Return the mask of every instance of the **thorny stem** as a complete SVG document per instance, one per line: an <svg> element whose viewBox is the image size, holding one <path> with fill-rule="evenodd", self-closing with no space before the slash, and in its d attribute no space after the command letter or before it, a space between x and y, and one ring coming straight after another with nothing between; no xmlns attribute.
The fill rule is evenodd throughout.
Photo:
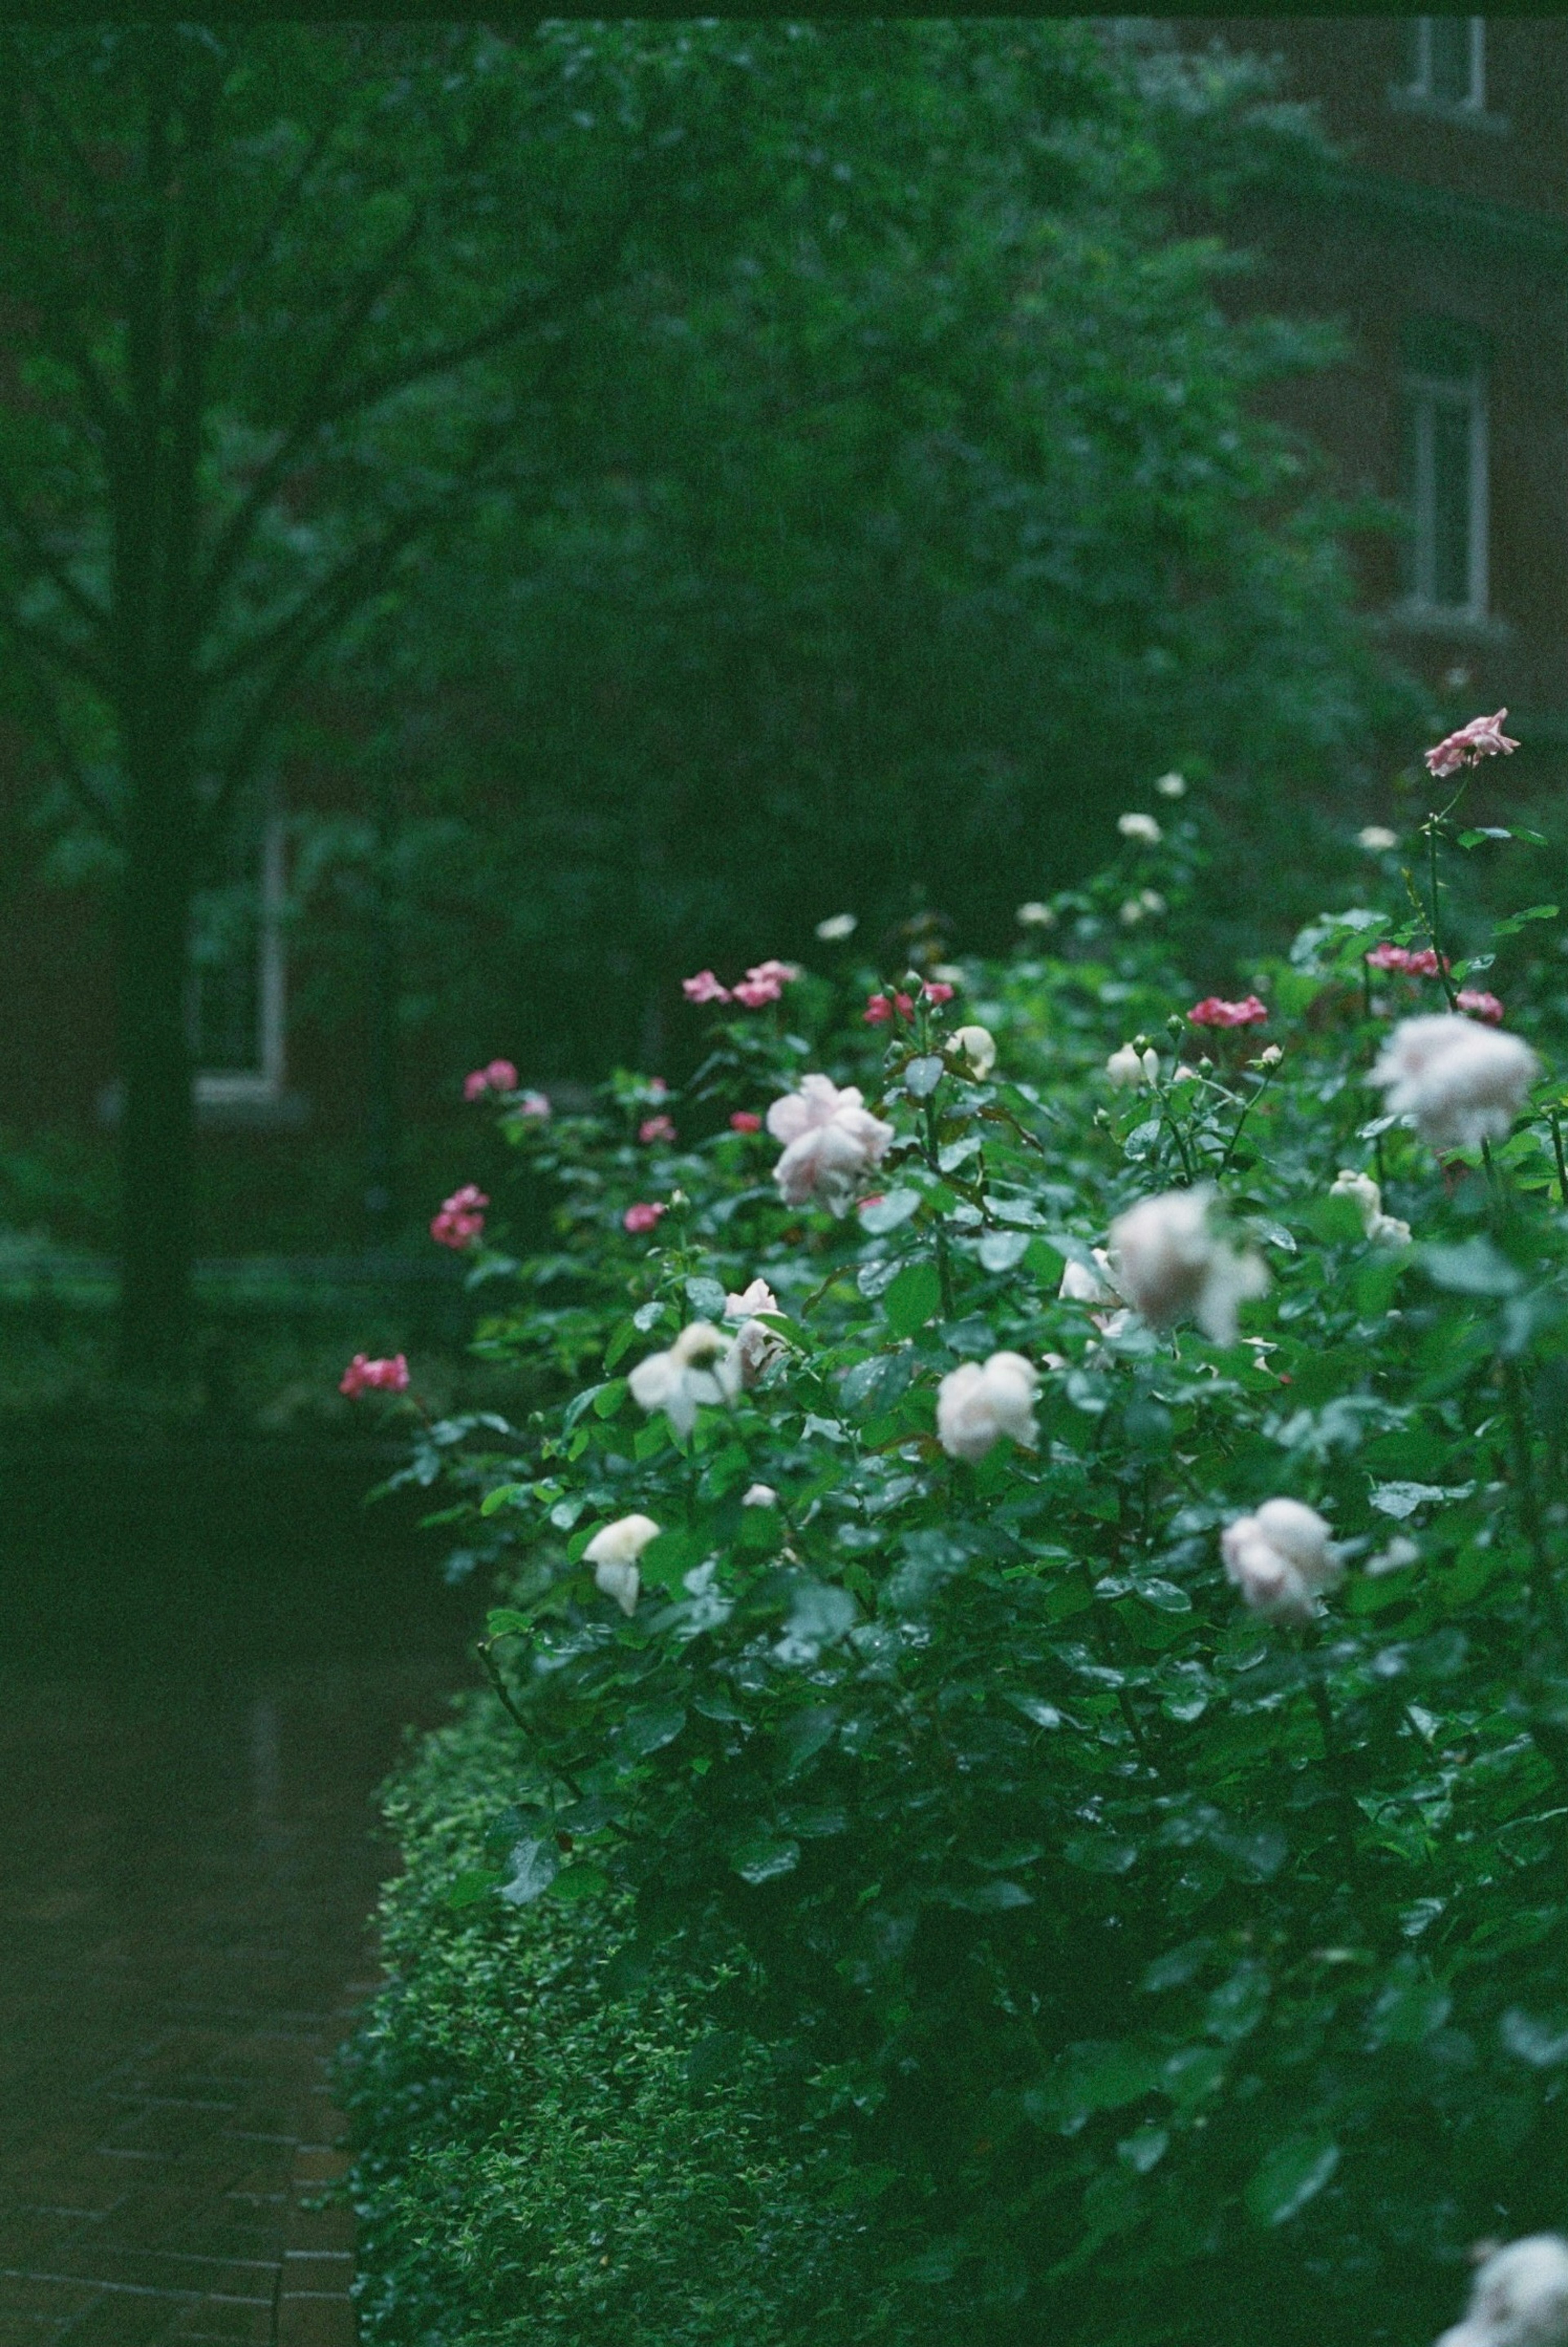
<svg viewBox="0 0 1568 2347"><path fill-rule="evenodd" d="M495 1693L504 1709L528 1742L532 1745L534 1740L531 1729L509 1695L493 1655L494 1640L487 1638L476 1643L476 1652ZM564 1767L555 1763L551 1772L559 1778L579 1801L585 1798L582 1787Z"/></svg>
<svg viewBox="0 0 1568 2347"><path fill-rule="evenodd" d="M950 1263L945 1227L938 1218L936 1228L936 1245L943 1317L948 1320L953 1318L955 1307ZM928 1094L924 1103L925 1154L929 1171L940 1177L940 1168L934 1098Z"/></svg>
<svg viewBox="0 0 1568 2347"><path fill-rule="evenodd" d="M1553 1110L1548 1114L1553 1138L1561 1203L1568 1206L1568 1164L1565 1161L1561 1124L1558 1113Z"/></svg>

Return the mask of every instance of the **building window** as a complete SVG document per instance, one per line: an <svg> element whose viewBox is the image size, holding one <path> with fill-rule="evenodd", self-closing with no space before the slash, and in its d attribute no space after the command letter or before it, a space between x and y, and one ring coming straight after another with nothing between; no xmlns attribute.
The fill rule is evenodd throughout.
<svg viewBox="0 0 1568 2347"><path fill-rule="evenodd" d="M1485 105L1485 19L1457 16L1417 16L1406 27L1409 47L1408 97L1439 108L1483 111Z"/></svg>
<svg viewBox="0 0 1568 2347"><path fill-rule="evenodd" d="M283 823L271 812L234 847L224 886L203 892L196 909L190 1017L197 1103L212 1107L275 1102L282 1097L285 1075L285 967L282 928L285 873Z"/></svg>
<svg viewBox="0 0 1568 2347"><path fill-rule="evenodd" d="M1472 338L1459 331L1429 326L1408 335L1404 385L1405 484L1408 520L1405 585L1408 605L1415 611L1452 614L1477 622L1486 618L1488 602L1488 421L1484 355Z"/></svg>

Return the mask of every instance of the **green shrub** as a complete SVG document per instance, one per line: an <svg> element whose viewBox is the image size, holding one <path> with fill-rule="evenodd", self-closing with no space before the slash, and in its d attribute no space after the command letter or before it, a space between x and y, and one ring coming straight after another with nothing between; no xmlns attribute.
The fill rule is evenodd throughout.
<svg viewBox="0 0 1568 2347"><path fill-rule="evenodd" d="M1003 966L935 962L812 979L760 966L733 998L705 972L692 992L723 1005L708 1061L680 1100L627 1078L594 1120L502 1119L525 1160L559 1185L558 1248L518 1266L479 1247L474 1276L520 1282L482 1342L564 1393L522 1425L425 1427L409 1471L471 1511L506 1576L484 1651L519 1739L495 1747L488 1864L449 1878L448 1896L635 1922L631 1950L679 1960L720 2026L767 2052L756 2107L849 2150L920 2240L915 2260L885 2243L866 2270L907 2273L947 2336L1029 2347L1419 2347L1458 2305L1470 2244L1568 2217L1568 1216L1563 1090L1501 1016L1560 1059L1551 982L1531 984L1553 907L1523 907L1487 930L1448 884L1495 835L1435 816L1404 852L1371 842L1368 902L1315 921L1241 1002L1193 1001L1157 938L1192 874L1196 845L1169 777L1157 812L1128 810L1118 866L1027 917L1051 948Z"/></svg>
<svg viewBox="0 0 1568 2347"><path fill-rule="evenodd" d="M390 1792L386 1809L408 1867L386 1891L382 1913L390 1979L377 1994L343 2062L343 2092L359 2136L363 2336L374 2347L719 2347L917 2339L920 2325L878 2271L894 2259L828 2138L779 2122L780 2084L760 2045L711 2025L714 1982L627 1962L627 1901L449 1904L449 1892L494 1843L495 1787L516 1772L515 1732L488 1699L476 1699L456 1725L432 1737Z"/></svg>

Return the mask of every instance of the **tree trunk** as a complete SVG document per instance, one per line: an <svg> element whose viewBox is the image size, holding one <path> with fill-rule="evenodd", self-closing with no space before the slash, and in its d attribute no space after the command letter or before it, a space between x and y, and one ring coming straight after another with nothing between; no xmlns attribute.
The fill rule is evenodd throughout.
<svg viewBox="0 0 1568 2347"><path fill-rule="evenodd" d="M120 1354L126 1372L160 1377L179 1369L191 1329L194 1245L194 1109L187 996L194 848L191 796L181 754L165 741L131 744L127 759L127 848L121 897L119 1059L123 1090L121 1138Z"/></svg>

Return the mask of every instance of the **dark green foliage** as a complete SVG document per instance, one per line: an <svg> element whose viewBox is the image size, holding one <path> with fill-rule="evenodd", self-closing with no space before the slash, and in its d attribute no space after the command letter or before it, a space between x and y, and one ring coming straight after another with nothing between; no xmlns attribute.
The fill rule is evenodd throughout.
<svg viewBox="0 0 1568 2347"><path fill-rule="evenodd" d="M561 1378L564 1399L507 1438L455 1423L423 1437L412 1472L444 1472L506 1576L486 1654L518 1738L494 1788L492 1865L453 1884L475 1902L633 1902L640 1951L678 1954L720 2025L768 2047L785 2108L852 2144L859 2174L888 2174L923 2238L914 2268L948 2332L1001 2347L1412 2347L1457 2307L1469 2243L1563 2223L1568 1631L1562 1405L1568 1347L1558 1080L1545 1077L1488 1160L1378 1115L1367 1072L1394 1019L1443 1008L1439 980L1370 973L1369 943L1450 941L1445 897L1327 917L1257 972L1277 1064L1252 1029L1194 1031L1153 910L1124 925L1117 908L1186 885L1192 833L1165 804L1109 874L1050 907L1056 954L963 969L960 1002L869 1030L857 1015L870 971L788 988L783 1010L733 1015L673 1115L680 1141L638 1141L651 1088L624 1079L596 1120L503 1122L559 1194L558 1249L522 1266L519 1301L489 1325L486 1350ZM1206 1179L1272 1276L1235 1340L1183 1324L1164 1333L1060 1290L1134 1201ZM777 1144L711 1126L824 1067L859 1082L895 1131L858 1213L782 1203L767 1176ZM1221 1570L1220 1531L1275 1496L1322 1511L1349 1572L1307 1624L1252 1613ZM759 1382L698 1393L691 1432L633 1368L761 1275L780 1302L762 1317L780 1357ZM941 1382L1003 1348L1042 1364L1036 1440L963 1460L936 1438ZM635 1514L654 1520L630 1612L585 1553L596 1532ZM1373 1163L1415 1240L1371 1235L1335 1175ZM1102 1062L1139 1027L1163 1046L1154 1083L1113 1092ZM1513 1001L1542 916L1498 925L1496 977ZM999 1056L983 1079L952 1038L958 1019L993 1030ZM668 1203L656 1232L627 1237L621 1211L633 1199ZM1525 1008L1517 1020L1557 1055L1561 1027Z"/></svg>

